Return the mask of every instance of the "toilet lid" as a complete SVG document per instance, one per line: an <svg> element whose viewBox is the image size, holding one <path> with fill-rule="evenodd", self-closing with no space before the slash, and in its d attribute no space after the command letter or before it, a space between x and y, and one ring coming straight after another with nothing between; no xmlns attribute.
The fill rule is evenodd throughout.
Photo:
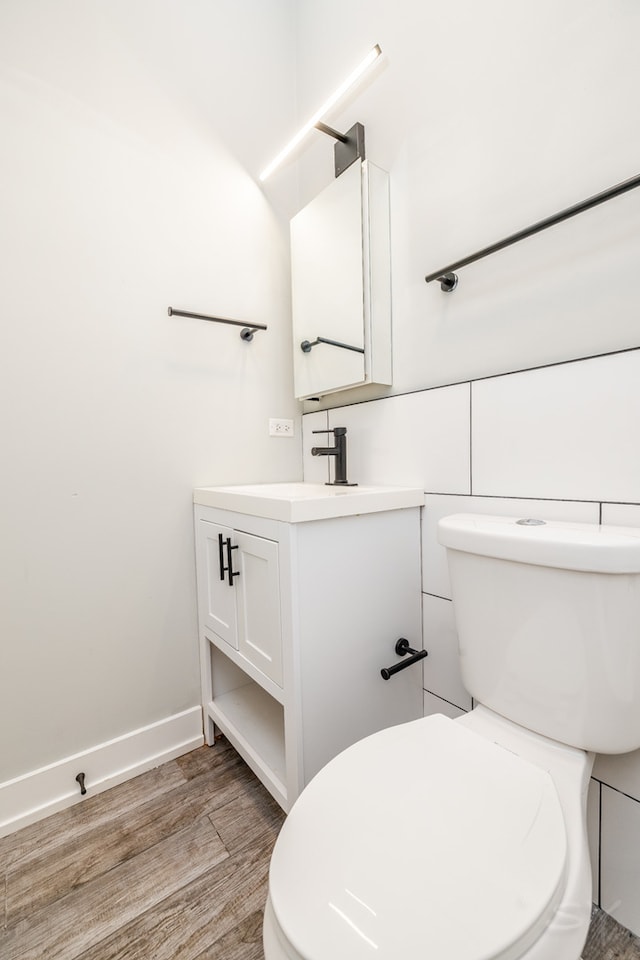
<svg viewBox="0 0 640 960"><path fill-rule="evenodd" d="M286 821L274 849L270 874L270 898L279 926L295 952L307 960L490 960L514 960L522 955L546 928L564 892L566 843L563 815L550 774L446 717L437 715L378 732L354 745L330 762L303 791Z"/></svg>

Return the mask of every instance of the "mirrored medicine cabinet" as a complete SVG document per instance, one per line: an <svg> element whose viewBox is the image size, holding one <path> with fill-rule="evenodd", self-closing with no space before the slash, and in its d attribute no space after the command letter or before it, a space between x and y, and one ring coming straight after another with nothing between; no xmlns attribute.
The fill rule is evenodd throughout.
<svg viewBox="0 0 640 960"><path fill-rule="evenodd" d="M357 160L293 218L291 228L294 382L296 398L307 399L370 383L390 385L392 381L389 189L388 174L367 160Z"/></svg>

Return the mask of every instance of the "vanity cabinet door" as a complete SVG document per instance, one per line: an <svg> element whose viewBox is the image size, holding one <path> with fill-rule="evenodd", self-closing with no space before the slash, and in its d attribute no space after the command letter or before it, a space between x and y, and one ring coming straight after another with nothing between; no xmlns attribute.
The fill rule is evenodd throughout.
<svg viewBox="0 0 640 960"><path fill-rule="evenodd" d="M282 646L280 604L280 586L277 542L242 532L214 522L201 520L204 565L198 570L201 619L205 627L236 650L244 658L275 683L282 687Z"/></svg>
<svg viewBox="0 0 640 960"><path fill-rule="evenodd" d="M240 654L278 685L282 687L282 640L280 606L280 584L278 558L278 542L236 531L236 537L239 575L236 581L238 629L238 649Z"/></svg>
<svg viewBox="0 0 640 960"><path fill-rule="evenodd" d="M235 570L237 562L236 557L237 551L230 551L227 544L233 544L235 533L233 529L210 521L200 520L202 539L204 564L198 566L198 589L201 620L206 627L237 650L238 640L235 585L229 584L228 567L228 558L231 553Z"/></svg>

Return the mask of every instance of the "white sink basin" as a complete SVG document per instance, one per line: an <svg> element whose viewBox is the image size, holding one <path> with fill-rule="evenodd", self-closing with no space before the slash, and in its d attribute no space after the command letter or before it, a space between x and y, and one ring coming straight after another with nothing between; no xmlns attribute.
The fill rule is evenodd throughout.
<svg viewBox="0 0 640 960"><path fill-rule="evenodd" d="M417 488L374 486L334 486L312 483L288 482L284 483L197 488L194 492L194 503L270 519L293 523L391 510L424 505L424 492Z"/></svg>

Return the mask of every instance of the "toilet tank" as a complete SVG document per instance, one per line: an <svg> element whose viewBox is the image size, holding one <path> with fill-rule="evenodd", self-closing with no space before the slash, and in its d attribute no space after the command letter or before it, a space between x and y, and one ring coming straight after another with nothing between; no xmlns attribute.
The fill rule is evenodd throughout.
<svg viewBox="0 0 640 960"><path fill-rule="evenodd" d="M476 700L522 726L569 745L596 752L621 753L640 747L640 529L462 514L442 518L438 526L438 538L447 551L458 636L460 664L464 686Z"/></svg>

